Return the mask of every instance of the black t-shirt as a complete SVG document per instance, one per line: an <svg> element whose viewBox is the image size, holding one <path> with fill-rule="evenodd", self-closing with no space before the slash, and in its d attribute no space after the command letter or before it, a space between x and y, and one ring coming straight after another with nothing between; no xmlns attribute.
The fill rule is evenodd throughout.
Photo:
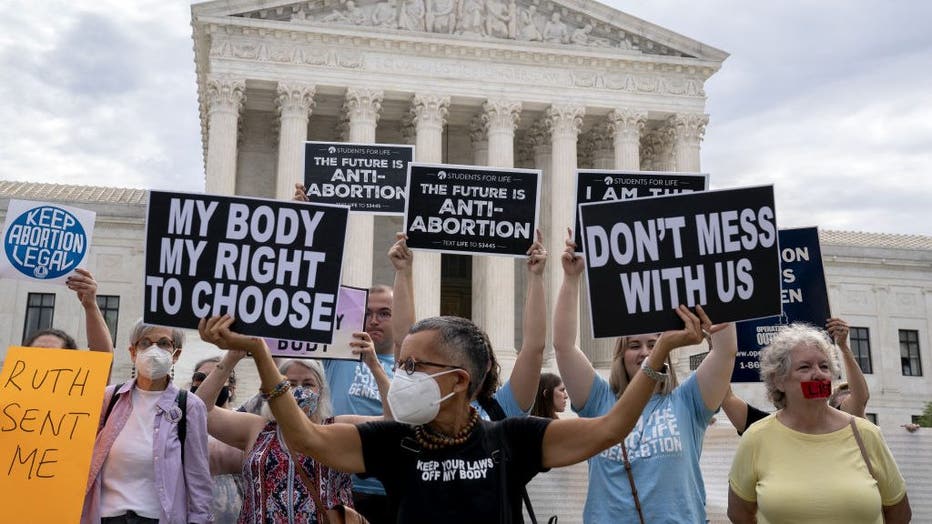
<svg viewBox="0 0 932 524"><path fill-rule="evenodd" d="M521 488L542 470L542 437L551 419L524 417L494 422L480 420L468 440L461 445L437 450L423 450L416 440L413 426L389 421L371 422L357 426L361 438L366 474L377 477L383 484L399 523L409 524L432 523L457 524L524 522L521 511Z"/></svg>
<svg viewBox="0 0 932 524"><path fill-rule="evenodd" d="M765 412L758 409L748 404L746 422L745 427L745 431L753 424L758 421L768 416L770 413ZM743 434L743 432L738 432L739 436Z"/></svg>

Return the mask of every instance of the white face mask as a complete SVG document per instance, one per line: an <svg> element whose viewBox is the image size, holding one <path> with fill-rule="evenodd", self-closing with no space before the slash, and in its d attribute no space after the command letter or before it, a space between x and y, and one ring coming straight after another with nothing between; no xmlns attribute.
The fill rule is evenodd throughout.
<svg viewBox="0 0 932 524"><path fill-rule="evenodd" d="M137 369L140 374L151 380L157 380L166 377L173 364L173 354L158 348L154 344L143 350L137 352L135 363Z"/></svg>
<svg viewBox="0 0 932 524"><path fill-rule="evenodd" d="M409 376L404 370L398 369L393 377L387 398L394 420L407 424L414 425L426 424L434 420L439 412L441 402L453 396L455 393L451 391L448 395L441 397L440 386L433 378L438 376L456 371L456 368L431 375L421 372L415 372Z"/></svg>

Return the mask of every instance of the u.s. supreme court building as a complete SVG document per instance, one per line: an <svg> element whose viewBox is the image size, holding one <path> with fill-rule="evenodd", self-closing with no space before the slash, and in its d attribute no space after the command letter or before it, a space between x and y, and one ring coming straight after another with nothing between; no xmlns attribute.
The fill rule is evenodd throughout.
<svg viewBox="0 0 932 524"><path fill-rule="evenodd" d="M547 269L548 306L563 279L558 256L573 215L575 168L701 172L700 147L707 124L705 82L723 65L728 53L590 0L321 0L298 2L262 0L218 0L192 5L194 52L203 146L206 192L291 199L295 183L303 180L303 144L306 140L414 144L416 161L541 169L544 174L540 222L551 257ZM932 330L932 237L831 231L820 231L833 314L846 318L852 326L852 343L872 391L867 411L886 432L896 432L932 398L932 358L929 335ZM146 191L140 190L0 181L0 210L12 198L66 202L98 212L88 266L100 282L100 303L116 337L115 382L128 378L128 332L141 312ZM487 331L506 369L519 346L524 294L524 261L498 257L475 257L417 252L415 270L417 317L451 313L471 317ZM52 324L76 335L85 344L81 311L72 293L63 287L0 279L0 335L17 344L33 328ZM358 286L393 282L392 270L385 255L402 223L400 218L353 214L348 233L343 283ZM612 342L587 338L587 313L582 311L580 344L600 372L606 371L612 356ZM757 406L770 409L759 384L734 387ZM688 372L691 353L704 351L698 348L679 356L681 371ZM721 187L710 172L710 186ZM552 358L544 366L556 370Z"/></svg>

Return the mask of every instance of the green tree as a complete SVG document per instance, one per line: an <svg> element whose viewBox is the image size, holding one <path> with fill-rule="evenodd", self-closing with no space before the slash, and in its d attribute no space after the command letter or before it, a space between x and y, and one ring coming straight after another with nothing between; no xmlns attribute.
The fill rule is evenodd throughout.
<svg viewBox="0 0 932 524"><path fill-rule="evenodd" d="M932 402L927 402L924 409L923 413L918 420L918 424L922 427L932 427Z"/></svg>

